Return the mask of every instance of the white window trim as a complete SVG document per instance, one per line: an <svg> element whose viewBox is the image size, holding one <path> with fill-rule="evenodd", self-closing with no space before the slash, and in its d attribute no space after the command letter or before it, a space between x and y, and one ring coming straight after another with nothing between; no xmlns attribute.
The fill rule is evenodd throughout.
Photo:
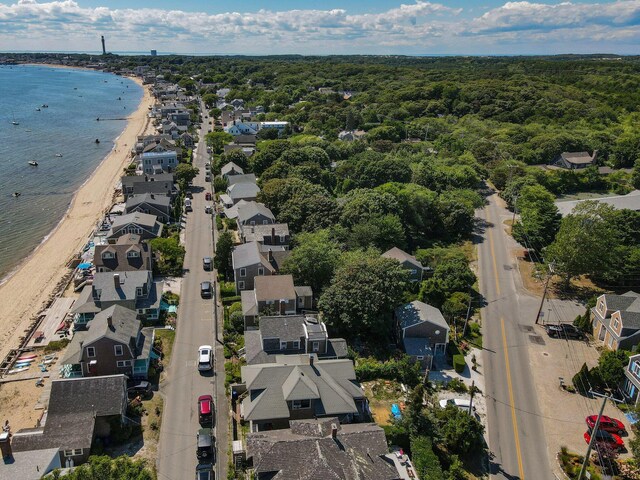
<svg viewBox="0 0 640 480"><path fill-rule="evenodd" d="M124 349L122 345L114 345L114 354L117 356L123 356L124 354ZM117 352L119 351L120 353Z"/></svg>
<svg viewBox="0 0 640 480"><path fill-rule="evenodd" d="M295 349L299 349L300 347L300 341L298 340L294 341L293 342L293 348Z"/></svg>
<svg viewBox="0 0 640 480"><path fill-rule="evenodd" d="M313 341L312 344L312 352L319 352L320 350L320 342L318 341Z"/></svg>
<svg viewBox="0 0 640 480"><path fill-rule="evenodd" d="M280 350L286 350L287 348L287 342L285 341L280 341Z"/></svg>
<svg viewBox="0 0 640 480"><path fill-rule="evenodd" d="M419 361L420 361L424 360L424 356L418 356L415 358Z"/></svg>
<svg viewBox="0 0 640 480"><path fill-rule="evenodd" d="M131 366L131 362L129 360L126 360L122 361L117 361L117 367L120 368L129 367Z"/></svg>
<svg viewBox="0 0 640 480"><path fill-rule="evenodd" d="M244 290L245 286L245 282L243 281L239 281L238 284L238 289L240 290Z"/></svg>
<svg viewBox="0 0 640 480"><path fill-rule="evenodd" d="M86 347L86 352L88 357L95 358L96 354L95 347ZM93 354L90 353L93 352Z"/></svg>
<svg viewBox="0 0 640 480"><path fill-rule="evenodd" d="M311 401L309 400L293 400L292 403L292 409L295 410L302 409L306 409L311 408ZM307 406L302 406L302 401L307 402L310 404Z"/></svg>
<svg viewBox="0 0 640 480"><path fill-rule="evenodd" d="M241 277L246 277L246 268L240 268L239 275Z"/></svg>
<svg viewBox="0 0 640 480"><path fill-rule="evenodd" d="M81 448L79 449L74 449L64 450L64 456L67 457L78 456L83 454L83 449Z"/></svg>

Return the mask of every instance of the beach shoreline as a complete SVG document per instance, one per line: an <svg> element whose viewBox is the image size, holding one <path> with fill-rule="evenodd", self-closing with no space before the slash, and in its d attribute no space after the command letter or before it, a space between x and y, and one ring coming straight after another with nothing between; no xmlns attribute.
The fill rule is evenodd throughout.
<svg viewBox="0 0 640 480"><path fill-rule="evenodd" d="M130 150L138 135L151 133L152 126L148 114L149 107L154 103L149 87L142 85L140 78L128 77L143 88L143 96L136 111L128 117L127 124L120 135L115 139L113 148L103 159L86 181L78 188L61 220L34 250L29 256L24 259L0 281L0 355L3 359L11 349L19 346L20 337L46 305L62 280L71 271L66 265L73 256L81 251L100 218L111 205L115 188L123 170L130 161ZM35 65L58 68L68 68L63 66L42 64Z"/></svg>

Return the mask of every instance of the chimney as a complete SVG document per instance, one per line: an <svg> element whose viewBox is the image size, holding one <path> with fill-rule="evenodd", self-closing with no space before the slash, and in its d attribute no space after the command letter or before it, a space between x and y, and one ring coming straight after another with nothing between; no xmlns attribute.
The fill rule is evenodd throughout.
<svg viewBox="0 0 640 480"><path fill-rule="evenodd" d="M314 365L314 354L309 354L309 365L312 366Z"/></svg>
<svg viewBox="0 0 640 480"><path fill-rule="evenodd" d="M272 227L271 234L271 244L274 245L275 245L275 229L276 228Z"/></svg>
<svg viewBox="0 0 640 480"><path fill-rule="evenodd" d="M268 260L270 263L274 261L273 254L271 249L269 249L268 252Z"/></svg>
<svg viewBox="0 0 640 480"><path fill-rule="evenodd" d="M0 434L0 449L3 458L5 462L9 461L13 458L11 446L10 433L8 429L7 430L3 430ZM6 427L9 425L5 425Z"/></svg>
<svg viewBox="0 0 640 480"><path fill-rule="evenodd" d="M113 276L114 281L114 285L116 289L120 288L120 275L117 273L116 272Z"/></svg>
<svg viewBox="0 0 640 480"><path fill-rule="evenodd" d="M150 195L151 199L155 199L155 196L152 192Z"/></svg>
<svg viewBox="0 0 640 480"><path fill-rule="evenodd" d="M113 320L111 315L110 314L107 318L108 329L113 330Z"/></svg>
<svg viewBox="0 0 640 480"><path fill-rule="evenodd" d="M332 423L331 428L331 436L333 440L336 440L337 438L337 433L338 429L336 424L334 423Z"/></svg>

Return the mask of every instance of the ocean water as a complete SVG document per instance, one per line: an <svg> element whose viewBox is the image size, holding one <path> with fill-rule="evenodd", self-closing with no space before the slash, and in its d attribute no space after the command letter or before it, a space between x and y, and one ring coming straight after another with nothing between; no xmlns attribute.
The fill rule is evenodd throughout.
<svg viewBox="0 0 640 480"><path fill-rule="evenodd" d="M143 89L131 80L114 75L100 72L32 66L0 66L0 280L4 277L35 249L60 221L67 209L75 192L89 177L105 156L113 149L114 141L126 127L126 117L137 109L143 94ZM32 160L39 162L36 168L27 163ZM18 198L13 197L13 192L21 192Z"/></svg>

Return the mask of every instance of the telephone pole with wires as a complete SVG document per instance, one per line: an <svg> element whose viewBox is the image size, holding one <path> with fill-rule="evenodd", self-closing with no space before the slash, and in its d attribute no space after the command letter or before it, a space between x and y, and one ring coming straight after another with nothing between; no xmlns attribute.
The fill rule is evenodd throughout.
<svg viewBox="0 0 640 480"><path fill-rule="evenodd" d="M546 275L544 286L543 294L537 314L535 321L535 324L539 324L539 322L546 297L548 288L548 285L553 274L553 263L548 264L548 272Z"/></svg>

